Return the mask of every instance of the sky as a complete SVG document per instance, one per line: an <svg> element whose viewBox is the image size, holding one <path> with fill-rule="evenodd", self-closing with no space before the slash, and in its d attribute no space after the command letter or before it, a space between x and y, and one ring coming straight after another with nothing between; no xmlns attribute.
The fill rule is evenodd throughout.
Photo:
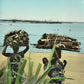
<svg viewBox="0 0 84 84"><path fill-rule="evenodd" d="M75 21L84 22L84 0L0 0L0 19L17 19L32 20L43 20L58 21Z"/></svg>

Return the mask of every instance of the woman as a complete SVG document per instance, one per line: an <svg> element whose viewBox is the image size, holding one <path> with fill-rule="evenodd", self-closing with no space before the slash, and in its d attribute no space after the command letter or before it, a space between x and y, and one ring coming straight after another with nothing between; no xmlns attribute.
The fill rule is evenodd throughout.
<svg viewBox="0 0 84 84"><path fill-rule="evenodd" d="M13 49L13 53L6 53L6 50L8 46L7 44L3 50L2 54L7 57L10 57L11 67L12 72L12 76L13 80L12 79L12 84L15 84L16 76L17 76L14 72L14 71L17 72L18 70L19 63L22 57L23 58L24 58L24 54L28 51L29 47L27 44L26 47L23 51L19 52L17 51L19 51L19 47L18 46L16 47L13 46L12 49Z"/></svg>
<svg viewBox="0 0 84 84"><path fill-rule="evenodd" d="M52 69L51 70L48 74L48 75L50 78L55 77L64 77L64 69L66 65L67 61L66 63L66 60L64 60L64 64L59 60L61 57L61 49L60 48L56 48L54 52L54 53L53 57L51 61L51 65L55 65L56 66ZM62 80L54 80L50 81L50 83L54 83L61 84Z"/></svg>

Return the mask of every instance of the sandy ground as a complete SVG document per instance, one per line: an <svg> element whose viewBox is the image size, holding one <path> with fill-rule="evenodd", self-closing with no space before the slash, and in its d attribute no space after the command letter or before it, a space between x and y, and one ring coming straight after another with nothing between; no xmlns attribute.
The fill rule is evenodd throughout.
<svg viewBox="0 0 84 84"><path fill-rule="evenodd" d="M65 58L67 61L67 65L65 69L65 77L72 78L74 78L74 80L67 80L67 79L62 83L65 84L84 84L84 54L72 53L63 53L62 56L63 57L59 60L63 61ZM39 62L40 64L41 62L42 66L39 76L41 76L44 72L43 67L42 60L43 57L47 57L49 60L50 54L51 53L31 53L30 57L31 55L31 59L34 63L33 66L33 74L35 74L38 64ZM7 64L8 59L5 57L1 55L0 56L0 69L4 66L8 65ZM27 77L28 75L28 61L27 62L25 69L25 73ZM28 60L28 56L29 56L29 53L26 53L25 56L26 59Z"/></svg>

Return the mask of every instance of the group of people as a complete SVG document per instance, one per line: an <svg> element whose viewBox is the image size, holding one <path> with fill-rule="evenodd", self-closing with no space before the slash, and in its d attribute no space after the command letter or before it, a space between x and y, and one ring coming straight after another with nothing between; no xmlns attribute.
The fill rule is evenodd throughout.
<svg viewBox="0 0 84 84"><path fill-rule="evenodd" d="M61 49L59 48L55 48L55 49L51 62L51 67L52 65L56 66L52 69L51 70L48 74L48 75L50 78L55 77L64 77L64 71L65 73L64 69L67 63L67 61L65 59L62 63L59 59L61 58ZM42 60L44 65L44 70L45 72L48 64L48 60L45 56ZM50 83L52 83L61 84L61 83L63 80L64 79L60 80L51 80Z"/></svg>
<svg viewBox="0 0 84 84"><path fill-rule="evenodd" d="M14 52L12 53L6 53L6 50L8 46L7 44L3 50L2 54L7 57L10 57L11 67L12 71L12 75L13 79L12 84L15 84L16 76L17 76L13 71L17 72L18 70L18 68L19 64L17 63L19 63L21 58L24 58L24 54L28 51L29 47L27 44L26 47L23 51L19 52L19 47L18 46L16 47L12 47L12 48ZM64 59L63 63L59 60L61 57L61 49L60 48L56 48L53 55L51 62L51 66L54 65L56 66L52 69L51 70L48 74L48 75L50 78L55 77L64 77L64 71L65 73L64 69L67 63L66 59L65 61ZM44 70L45 72L48 64L48 60L46 57L42 59L44 66ZM63 80L53 80L49 82L52 83L56 83L61 84L61 81ZM17 62L15 65L14 62Z"/></svg>

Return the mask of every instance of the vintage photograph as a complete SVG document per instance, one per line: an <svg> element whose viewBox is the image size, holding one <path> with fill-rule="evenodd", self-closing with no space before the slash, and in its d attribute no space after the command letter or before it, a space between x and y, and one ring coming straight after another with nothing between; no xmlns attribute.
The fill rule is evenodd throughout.
<svg viewBox="0 0 84 84"><path fill-rule="evenodd" d="M0 84L84 84L84 0L0 0Z"/></svg>

